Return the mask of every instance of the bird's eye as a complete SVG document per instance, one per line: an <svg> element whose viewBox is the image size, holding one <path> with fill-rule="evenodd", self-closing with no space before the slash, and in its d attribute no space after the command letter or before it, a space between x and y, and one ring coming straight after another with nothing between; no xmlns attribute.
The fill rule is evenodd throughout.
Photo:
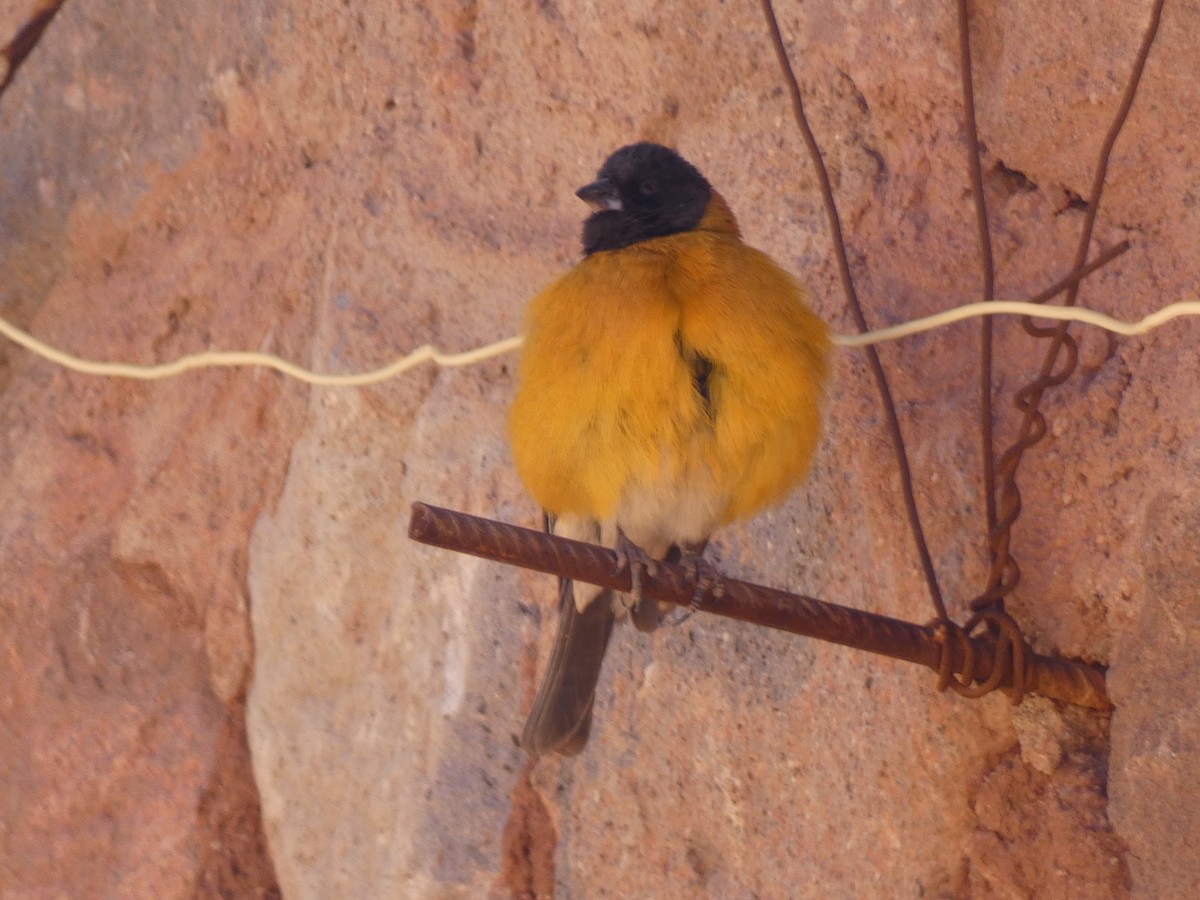
<svg viewBox="0 0 1200 900"><path fill-rule="evenodd" d="M641 183L639 190L641 194L649 196L654 194L657 192L658 188L657 182L651 179L647 179Z"/></svg>

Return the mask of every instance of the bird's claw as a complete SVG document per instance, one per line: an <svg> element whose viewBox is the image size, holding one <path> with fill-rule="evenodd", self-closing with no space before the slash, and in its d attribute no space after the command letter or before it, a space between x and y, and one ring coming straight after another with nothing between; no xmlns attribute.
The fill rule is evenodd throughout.
<svg viewBox="0 0 1200 900"><path fill-rule="evenodd" d="M689 570L689 575L695 586L689 608L693 611L704 609L714 601L719 601L725 596L726 590L725 582L717 568L697 554L685 554L680 560L680 565Z"/></svg>
<svg viewBox="0 0 1200 900"><path fill-rule="evenodd" d="M628 571L631 583L629 594L632 601L626 603L627 609L642 601L642 581L644 576L655 577L657 573L657 562L639 546L632 541L618 528L615 552L617 557L617 574Z"/></svg>

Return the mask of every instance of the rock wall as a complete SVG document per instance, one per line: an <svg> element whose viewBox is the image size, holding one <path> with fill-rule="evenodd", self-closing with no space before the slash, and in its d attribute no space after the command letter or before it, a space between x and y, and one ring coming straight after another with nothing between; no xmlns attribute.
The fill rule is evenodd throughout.
<svg viewBox="0 0 1200 900"><path fill-rule="evenodd" d="M1010 606L1037 648L1110 664L1111 718L1033 698L1014 709L999 695L972 702L934 693L927 672L701 615L652 635L616 634L585 755L531 765L514 743L551 635L552 579L411 545L405 535L409 503L417 499L528 525L538 517L515 477L503 432L514 358L449 371L428 367L364 390L313 389L264 371L211 371L151 384L75 375L9 346L0 350L0 683L0 896L233 897L618 896L1186 896L1200 892L1200 691L1189 667L1200 651L1200 414L1193 320L1132 340L1080 328L1080 371L1044 402L1051 430L1022 466L1023 511L1013 541L1024 575ZM86 357L153 362L208 348L261 348L323 371L364 371L425 343L463 350L519 331L524 300L576 258L581 205L572 195L614 147L644 137L678 146L731 201L748 239L802 277L835 330L850 331L814 178L754 4L382 3L330 4L68 2L0 104L0 310L44 339ZM892 324L977 298L981 284L962 133L956 22L949 4L779 2L779 15L833 179L862 296L873 324ZM1149 3L972 3L980 135L1001 297L1027 298L1069 270L1098 151L1149 16ZM930 617L877 399L860 352L840 351L828 403L828 426L811 481L782 507L717 537L712 556L727 573L922 622ZM1197 291L1200 3L1171 2L1108 176L1094 246L1130 239L1133 248L1086 283L1080 302L1131 319ZM977 419L977 325L971 322L882 347L907 436L941 585L959 616L986 574ZM1011 441L1017 419L1007 398L1032 375L1044 352L1006 320L997 324L997 435ZM9 34L33 4L6 0L0 18Z"/></svg>

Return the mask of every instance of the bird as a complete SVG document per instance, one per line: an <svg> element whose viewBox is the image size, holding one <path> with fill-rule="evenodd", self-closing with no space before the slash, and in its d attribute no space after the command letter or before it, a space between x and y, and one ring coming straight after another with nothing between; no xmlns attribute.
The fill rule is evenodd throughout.
<svg viewBox="0 0 1200 900"><path fill-rule="evenodd" d="M628 613L637 627L649 631L658 624L658 603L639 597L637 571L665 558L696 562L713 530L779 502L806 477L819 440L822 400L829 367L830 338L827 324L810 308L805 288L764 253L747 245L727 203L695 166L670 147L643 141L613 151L592 181L575 192L592 209L582 228L582 259L529 302L508 426L515 467L528 492L545 512L545 527L555 534L615 548L634 576L631 595L560 579L555 643L520 741L532 756L579 754L588 740L601 665L615 621Z"/></svg>

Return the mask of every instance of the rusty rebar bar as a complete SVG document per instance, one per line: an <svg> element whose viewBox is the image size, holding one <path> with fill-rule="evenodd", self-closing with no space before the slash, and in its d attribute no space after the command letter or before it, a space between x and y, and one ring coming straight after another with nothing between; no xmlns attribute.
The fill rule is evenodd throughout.
<svg viewBox="0 0 1200 900"><path fill-rule="evenodd" d="M949 652L949 670L956 674L967 672L974 684L988 681L997 665L1010 668L999 679L1000 688L1012 686L1011 655L997 649L997 640L987 634L940 640L937 629L730 578L723 578L724 594L705 603L702 611L924 665L937 672ZM418 542L624 591L630 590L630 571L619 567L613 550L417 502L413 504L408 536ZM1024 690L1091 708L1109 709L1103 667L1025 652L1020 678ZM643 595L681 605L690 605L695 591L694 573L687 567L660 561L655 574L642 576Z"/></svg>

